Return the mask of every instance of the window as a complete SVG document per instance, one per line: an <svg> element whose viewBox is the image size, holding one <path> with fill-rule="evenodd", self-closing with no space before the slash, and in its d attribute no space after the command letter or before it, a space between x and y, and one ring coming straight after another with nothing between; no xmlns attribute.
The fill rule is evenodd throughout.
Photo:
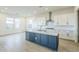
<svg viewBox="0 0 79 59"><path fill-rule="evenodd" d="M9 29L13 29L14 21L14 19L10 17L7 17L6 20L6 27L9 31Z"/></svg>
<svg viewBox="0 0 79 59"><path fill-rule="evenodd" d="M15 28L18 29L20 28L20 19L16 18L15 19Z"/></svg>

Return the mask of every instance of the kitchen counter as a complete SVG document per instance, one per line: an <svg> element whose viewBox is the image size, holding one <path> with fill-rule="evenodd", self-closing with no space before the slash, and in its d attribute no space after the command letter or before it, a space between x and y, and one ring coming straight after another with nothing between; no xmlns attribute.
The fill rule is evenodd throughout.
<svg viewBox="0 0 79 59"><path fill-rule="evenodd" d="M28 40L35 43L39 44L43 46L45 46L52 49L53 50L58 51L58 46L59 40L58 36L59 37L56 31L50 30L46 30L42 29L44 30L27 30L26 33L26 40Z"/></svg>
<svg viewBox="0 0 79 59"><path fill-rule="evenodd" d="M26 31L31 32L43 34L55 36L58 36L58 33L54 30L28 30Z"/></svg>

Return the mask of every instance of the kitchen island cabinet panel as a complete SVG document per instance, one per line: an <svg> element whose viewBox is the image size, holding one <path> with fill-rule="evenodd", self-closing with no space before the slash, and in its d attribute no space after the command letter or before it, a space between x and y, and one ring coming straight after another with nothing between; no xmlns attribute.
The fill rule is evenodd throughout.
<svg viewBox="0 0 79 59"><path fill-rule="evenodd" d="M48 35L41 34L41 44L47 46L48 46Z"/></svg>
<svg viewBox="0 0 79 59"><path fill-rule="evenodd" d="M56 36L49 36L49 42L48 47L53 49L56 50L58 49L58 40Z"/></svg>
<svg viewBox="0 0 79 59"><path fill-rule="evenodd" d="M36 33L35 36L35 42L40 44L40 34Z"/></svg>
<svg viewBox="0 0 79 59"><path fill-rule="evenodd" d="M34 42L47 47L52 49L53 50L57 51L58 49L58 45L59 41L58 36L50 35L38 33L30 32L26 32L26 39L30 41Z"/></svg>
<svg viewBox="0 0 79 59"><path fill-rule="evenodd" d="M29 32L29 40L34 42L35 40L35 33Z"/></svg>

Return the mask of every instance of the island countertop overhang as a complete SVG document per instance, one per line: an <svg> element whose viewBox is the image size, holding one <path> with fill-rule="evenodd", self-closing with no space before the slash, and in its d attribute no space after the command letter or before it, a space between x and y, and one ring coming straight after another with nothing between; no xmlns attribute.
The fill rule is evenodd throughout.
<svg viewBox="0 0 79 59"><path fill-rule="evenodd" d="M30 32L42 34L54 36L59 36L57 32L53 30L49 31L49 30L44 31L34 30L26 30L26 32Z"/></svg>

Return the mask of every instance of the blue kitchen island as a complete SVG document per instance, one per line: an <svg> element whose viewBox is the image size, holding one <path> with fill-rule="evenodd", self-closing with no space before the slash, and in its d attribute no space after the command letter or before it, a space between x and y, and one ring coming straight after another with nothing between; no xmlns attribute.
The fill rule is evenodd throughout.
<svg viewBox="0 0 79 59"><path fill-rule="evenodd" d="M28 40L37 44L39 44L43 46L47 47L53 50L54 51L58 51L59 40L58 36L59 37L57 33L50 32L38 31L26 31L26 40Z"/></svg>

